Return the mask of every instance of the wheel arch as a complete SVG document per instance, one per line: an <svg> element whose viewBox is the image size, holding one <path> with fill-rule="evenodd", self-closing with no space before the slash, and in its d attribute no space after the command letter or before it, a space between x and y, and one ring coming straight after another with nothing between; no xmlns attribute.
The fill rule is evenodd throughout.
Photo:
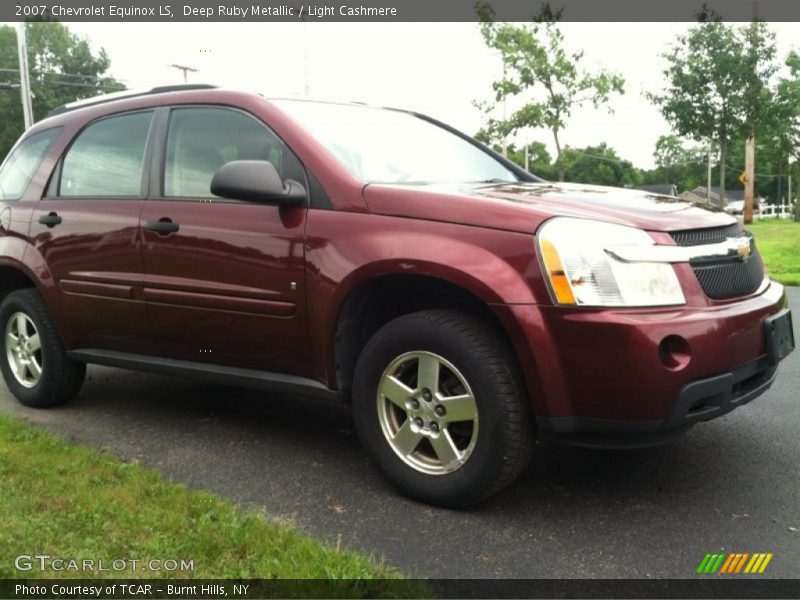
<svg viewBox="0 0 800 600"><path fill-rule="evenodd" d="M42 294L41 287L36 277L24 264L15 260L3 259L0 262L0 303L9 294L20 289L35 288Z"/></svg>
<svg viewBox="0 0 800 600"><path fill-rule="evenodd" d="M451 280L429 275L392 272L373 276L362 279L352 286L340 304L337 315L333 349L336 383L344 398L348 401L356 362L364 345L383 325L400 316L427 309L447 309L458 310L479 318L493 329L514 354L526 393L530 393L523 370L528 361L533 359L528 348L519 346L507 329L508 323L501 318L493 308L491 303L480 297L475 291Z"/></svg>
<svg viewBox="0 0 800 600"><path fill-rule="evenodd" d="M59 317L60 300L56 292L57 288L49 270L44 262L44 258L33 248L29 246L24 249L24 261L16 257L7 255L0 257L0 303L8 294L21 289L36 289L42 298L53 320L62 343L64 342L61 319Z"/></svg>

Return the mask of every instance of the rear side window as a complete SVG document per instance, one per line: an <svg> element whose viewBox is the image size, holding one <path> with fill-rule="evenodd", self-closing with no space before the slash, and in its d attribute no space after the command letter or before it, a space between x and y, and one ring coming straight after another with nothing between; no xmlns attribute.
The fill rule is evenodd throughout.
<svg viewBox="0 0 800 600"><path fill-rule="evenodd" d="M0 169L0 200L17 200L21 197L38 167L62 129L60 127L43 131L30 136L22 141L11 153Z"/></svg>
<svg viewBox="0 0 800 600"><path fill-rule="evenodd" d="M76 197L96 196L107 197L139 197L141 188L145 150L153 111L146 111L106 118L92 124L79 135L64 158L58 192L59 196Z"/></svg>
<svg viewBox="0 0 800 600"><path fill-rule="evenodd" d="M210 185L213 176L222 165L233 160L262 160L272 162L283 179L293 179L305 185L305 172L299 160L279 138L263 124L247 114L232 109L209 107L173 108L170 119L166 150L163 187L165 197L211 198Z"/></svg>

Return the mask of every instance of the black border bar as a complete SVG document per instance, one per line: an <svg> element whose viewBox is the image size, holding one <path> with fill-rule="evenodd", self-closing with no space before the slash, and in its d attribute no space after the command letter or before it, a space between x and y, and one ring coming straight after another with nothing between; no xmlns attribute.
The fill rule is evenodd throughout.
<svg viewBox="0 0 800 600"><path fill-rule="evenodd" d="M800 599L800 579L768 579L751 576L725 577L714 575L688 579L572 579L568 580L548 579L459 579L325 580L315 579L293 580L262 579L242 580L142 579L115 580L111 579L0 579L0 598L14 599L145 598L208 600L215 598L237 599L278 598L495 598L503 599L542 598L574 598L601 599L612 598L715 599L719 598L742 599ZM175 592L178 586L184 591Z"/></svg>
<svg viewBox="0 0 800 600"><path fill-rule="evenodd" d="M3 0L0 4L0 22L46 19L67 22L234 22L468 22L478 21L477 0L14 0ZM484 0L494 12L496 21L528 21L540 14L545 6L564 22L695 22L699 13L711 11L726 21L750 21L754 16L767 21L800 21L800 2L794 0L530 0Z"/></svg>

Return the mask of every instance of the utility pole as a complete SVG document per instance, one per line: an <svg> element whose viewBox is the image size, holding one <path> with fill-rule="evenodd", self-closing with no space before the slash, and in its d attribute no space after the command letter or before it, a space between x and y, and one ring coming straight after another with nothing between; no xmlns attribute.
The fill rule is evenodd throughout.
<svg viewBox="0 0 800 600"><path fill-rule="evenodd" d="M525 144L525 170L529 172L529 144Z"/></svg>
<svg viewBox="0 0 800 600"><path fill-rule="evenodd" d="M507 111L506 94L504 94L503 99L502 111L503 113L503 119L504 127L507 117ZM503 141L503 155L506 159L508 157L508 153L507 136L504 136ZM505 85L507 75L506 66L504 58L503 59L503 81Z"/></svg>
<svg viewBox="0 0 800 600"><path fill-rule="evenodd" d="M175 68L182 71L183 77L183 82L188 84L188 72L197 72L198 70L194 68L182 65L176 64L169 65L169 67Z"/></svg>
<svg viewBox="0 0 800 600"><path fill-rule="evenodd" d="M25 23L19 22L16 27L20 77L20 91L23 110L24 124L26 130L32 126L34 120L33 115L28 61L26 39Z"/></svg>
<svg viewBox="0 0 800 600"><path fill-rule="evenodd" d="M304 94L307 99L310 95L309 60L308 45L308 35L305 17L301 18L302 26L303 52L304 78Z"/></svg>
<svg viewBox="0 0 800 600"><path fill-rule="evenodd" d="M744 179L745 193L744 220L744 224L751 224L753 216L754 184L754 175L755 141L754 136L750 136L746 141L745 156L745 175Z"/></svg>
<svg viewBox="0 0 800 600"><path fill-rule="evenodd" d="M751 224L753 216L754 175L755 145L755 122L750 122L751 134L746 141L745 154L745 202L743 216L745 224ZM758 13L758 0L753 0L753 17L751 26L754 35L751 38L752 50L755 51L755 35L758 31L757 27Z"/></svg>
<svg viewBox="0 0 800 600"><path fill-rule="evenodd" d="M712 168L711 156L712 150L710 143L708 147L707 158L707 187L706 204L709 204L711 200L711 190Z"/></svg>

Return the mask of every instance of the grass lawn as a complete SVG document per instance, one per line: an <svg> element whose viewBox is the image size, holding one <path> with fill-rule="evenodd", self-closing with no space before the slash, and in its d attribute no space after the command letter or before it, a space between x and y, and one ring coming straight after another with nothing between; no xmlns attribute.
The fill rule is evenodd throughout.
<svg viewBox="0 0 800 600"><path fill-rule="evenodd" d="M339 579L351 580L336 588L346 597L419 594L419 585L410 581L390 584L385 579L398 579L400 575L370 557L336 549L302 535L286 525L274 523L257 514L248 513L214 495L165 481L159 473L131 463L123 463L107 454L69 443L53 434L0 414L0 578L41 577L143 577ZM67 558L103 560L108 567L113 559L193 559L194 571L143 572L141 562L136 570L97 573L74 571L16 571L13 558L21 554L38 554Z"/></svg>
<svg viewBox="0 0 800 600"><path fill-rule="evenodd" d="M784 284L796 286L800 285L800 222L782 219L766 219L762 220L754 220L753 224L745 227L755 235L757 246L762 255L769 274L771 278Z"/></svg>

